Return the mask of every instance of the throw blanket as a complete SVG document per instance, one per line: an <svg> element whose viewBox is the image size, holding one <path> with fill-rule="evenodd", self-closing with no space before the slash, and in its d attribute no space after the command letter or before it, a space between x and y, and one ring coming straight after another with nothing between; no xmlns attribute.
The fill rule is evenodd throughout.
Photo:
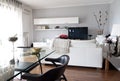
<svg viewBox="0 0 120 81"><path fill-rule="evenodd" d="M68 53L69 52L70 40L68 39L58 39L58 38L54 40L53 43L53 49L56 50L56 53L61 53L59 54Z"/></svg>

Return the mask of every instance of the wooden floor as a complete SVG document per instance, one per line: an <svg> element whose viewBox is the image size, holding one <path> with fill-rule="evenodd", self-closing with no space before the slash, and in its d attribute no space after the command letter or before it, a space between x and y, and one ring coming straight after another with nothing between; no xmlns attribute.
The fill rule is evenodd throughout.
<svg viewBox="0 0 120 81"><path fill-rule="evenodd" d="M69 66L69 68L68 66L65 72L66 78L67 76L68 81L120 81L120 72L114 69L111 69L107 72L104 71L104 69L88 68L82 67L73 67ZM53 68L53 66L49 65L43 65L43 72L45 72L51 68ZM33 73L38 73L36 74L40 73L39 67L38 67L32 71L30 72Z"/></svg>

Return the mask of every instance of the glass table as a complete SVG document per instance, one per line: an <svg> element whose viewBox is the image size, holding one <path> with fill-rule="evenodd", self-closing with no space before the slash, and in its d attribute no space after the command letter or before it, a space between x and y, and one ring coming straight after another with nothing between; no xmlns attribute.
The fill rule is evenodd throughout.
<svg viewBox="0 0 120 81"><path fill-rule="evenodd" d="M13 76L6 81L11 81L12 79L20 74L24 73L22 72L27 72L33 67L37 67L35 66L40 65L41 72L42 74L42 68L41 61L46 58L46 57L50 55L54 52L55 52L55 50L49 49L42 49L40 53L40 57L37 61L33 62L27 62L21 61L23 62L20 61L15 64L15 71L17 71L19 72L13 75L15 76Z"/></svg>

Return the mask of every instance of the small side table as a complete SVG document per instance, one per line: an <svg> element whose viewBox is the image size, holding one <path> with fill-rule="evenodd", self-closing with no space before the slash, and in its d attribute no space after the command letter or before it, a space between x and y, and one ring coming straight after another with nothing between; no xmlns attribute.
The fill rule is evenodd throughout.
<svg viewBox="0 0 120 81"><path fill-rule="evenodd" d="M108 49L107 56L105 58L105 71L107 72L109 69L109 63L110 65L109 58L110 58L112 54L111 53L111 46L110 48L111 43L108 44Z"/></svg>

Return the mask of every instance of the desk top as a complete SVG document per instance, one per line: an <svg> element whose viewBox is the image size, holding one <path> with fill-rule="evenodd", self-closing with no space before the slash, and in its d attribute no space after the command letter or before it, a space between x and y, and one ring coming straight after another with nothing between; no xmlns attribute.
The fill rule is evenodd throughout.
<svg viewBox="0 0 120 81"><path fill-rule="evenodd" d="M21 61L16 64L15 65L15 71L20 71L12 77L7 80L8 81L12 80L12 79L23 72L26 72L27 68L28 70L29 68L37 65L39 61L43 60L45 58L50 55L54 52L55 52L55 50L49 49L43 49L40 53L40 57L37 61L33 62L23 62L25 61L21 62Z"/></svg>
<svg viewBox="0 0 120 81"><path fill-rule="evenodd" d="M16 64L15 67L15 71L24 71L24 69L25 69L34 63L32 62L20 62Z"/></svg>

